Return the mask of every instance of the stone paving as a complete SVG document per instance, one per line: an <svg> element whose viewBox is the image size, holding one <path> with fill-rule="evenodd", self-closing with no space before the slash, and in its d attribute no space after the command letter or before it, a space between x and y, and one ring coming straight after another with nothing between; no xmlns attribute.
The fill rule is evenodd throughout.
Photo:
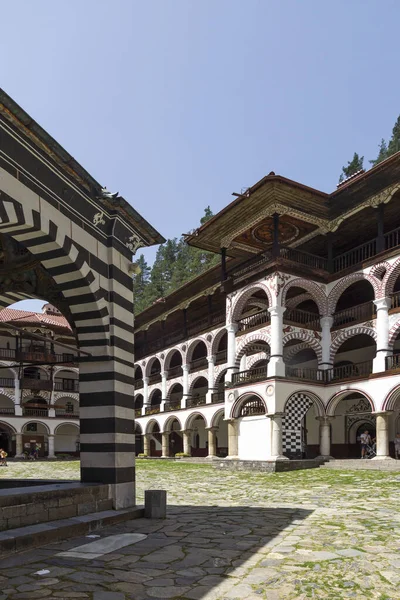
<svg viewBox="0 0 400 600"><path fill-rule="evenodd" d="M400 472L382 472L311 470L277 474L238 473L216 471L211 466L147 460L138 462L138 482L139 502L143 501L143 489L168 489L168 518L164 521L138 520L107 528L98 532L102 537L131 532L147 534L147 539L92 560L80 560L55 556L59 552L90 542L88 538L78 538L5 559L0 564L0 600L41 598L107 600L139 600L172 598L182 600L325 599L338 600L346 598L387 600L400 599ZM34 574L40 570L50 571L42 575Z"/></svg>

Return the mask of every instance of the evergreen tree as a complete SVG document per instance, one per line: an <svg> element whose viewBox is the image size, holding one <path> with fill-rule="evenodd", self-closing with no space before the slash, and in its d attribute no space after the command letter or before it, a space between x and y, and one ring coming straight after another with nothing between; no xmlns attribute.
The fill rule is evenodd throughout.
<svg viewBox="0 0 400 600"><path fill-rule="evenodd" d="M342 168L342 172L339 179L339 183L340 183L352 175L359 171L363 169L363 163L364 157L359 157L358 153L354 153L352 161L348 161L347 167L343 166Z"/></svg>
<svg viewBox="0 0 400 600"><path fill-rule="evenodd" d="M397 152L400 151L400 116L399 116L393 128L392 133L392 137L388 144L387 153L387 157L392 155Z"/></svg>
<svg viewBox="0 0 400 600"><path fill-rule="evenodd" d="M146 297L147 293L147 290L150 278L150 272L151 270L147 263L143 254L141 254L136 262L137 266L137 272L134 276L133 281L133 285L135 305L135 312L137 313L141 311L146 305L147 301Z"/></svg>
<svg viewBox="0 0 400 600"><path fill-rule="evenodd" d="M374 166L386 159L388 155L388 148L385 140L382 138L381 142L379 146L379 152L377 158L373 160L368 161Z"/></svg>

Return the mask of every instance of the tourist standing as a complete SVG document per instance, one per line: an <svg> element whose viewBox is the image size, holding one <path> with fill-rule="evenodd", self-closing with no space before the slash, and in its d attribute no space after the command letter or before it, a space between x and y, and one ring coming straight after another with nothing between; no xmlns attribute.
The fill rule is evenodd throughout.
<svg viewBox="0 0 400 600"><path fill-rule="evenodd" d="M371 438L368 430L364 430L366 431L360 436L361 448L361 458L364 459L365 457L366 452L371 443Z"/></svg>
<svg viewBox="0 0 400 600"><path fill-rule="evenodd" d="M8 455L5 451L4 449L0 449L0 466L8 466L7 463L6 459Z"/></svg>

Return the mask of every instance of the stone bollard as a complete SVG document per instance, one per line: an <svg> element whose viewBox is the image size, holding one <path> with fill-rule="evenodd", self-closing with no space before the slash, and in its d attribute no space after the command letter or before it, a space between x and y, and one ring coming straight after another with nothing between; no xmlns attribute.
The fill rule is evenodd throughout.
<svg viewBox="0 0 400 600"><path fill-rule="evenodd" d="M166 506L167 494L166 490L145 490L145 518L154 519L166 519Z"/></svg>

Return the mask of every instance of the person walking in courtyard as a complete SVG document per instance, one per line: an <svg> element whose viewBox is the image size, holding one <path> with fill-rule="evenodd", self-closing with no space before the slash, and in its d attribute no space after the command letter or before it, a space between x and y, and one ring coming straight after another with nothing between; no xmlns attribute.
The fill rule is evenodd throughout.
<svg viewBox="0 0 400 600"><path fill-rule="evenodd" d="M395 450L395 456L396 460L398 460L400 455L400 432L397 432L395 438L394 442Z"/></svg>
<svg viewBox="0 0 400 600"><path fill-rule="evenodd" d="M364 459L368 446L370 446L371 442L371 437L368 430L364 430L366 431L360 436L361 448L361 458Z"/></svg>
<svg viewBox="0 0 400 600"><path fill-rule="evenodd" d="M6 459L8 455L6 451L4 449L0 449L0 466L8 466L7 463Z"/></svg>

